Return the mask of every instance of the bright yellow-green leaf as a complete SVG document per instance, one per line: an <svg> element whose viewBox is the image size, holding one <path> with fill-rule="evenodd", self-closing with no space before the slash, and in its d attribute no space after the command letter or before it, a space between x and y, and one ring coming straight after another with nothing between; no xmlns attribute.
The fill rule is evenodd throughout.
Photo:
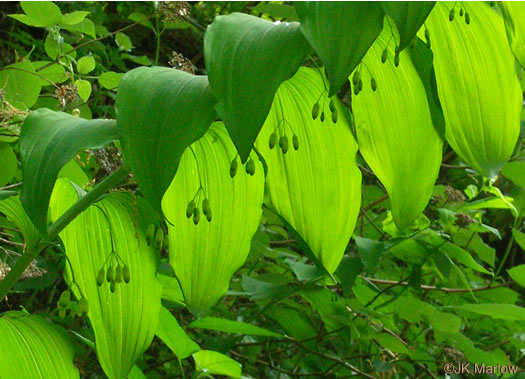
<svg viewBox="0 0 525 379"><path fill-rule="evenodd" d="M89 306L88 316L95 334L98 359L107 376L111 379L125 379L136 361L150 345L156 330L161 305L160 300L161 289L156 277L157 262L153 249L147 245L142 221L134 216L133 201L129 195L121 193L111 195L91 206L71 222L60 234L70 265L66 264L66 281L70 284L73 277L77 285L70 285L71 290L77 298L83 296L87 299ZM50 204L50 214L53 222L78 199L77 190L65 179L58 179ZM110 290L110 283L105 281L101 286L97 286L97 276L101 269L116 268L118 262L122 267L125 263L130 269L130 281L117 284L114 293ZM113 249L121 259L111 254Z"/></svg>
<svg viewBox="0 0 525 379"><path fill-rule="evenodd" d="M361 174L355 163L357 145L350 129L348 112L334 96L334 105L338 114L337 122L333 122L330 107L330 99L326 96L321 75L315 69L301 68L293 78L283 83L277 93L271 111L257 140L256 147L266 161L268 168L266 184L266 202L270 208L283 217L305 241L329 273L333 273L337 267L352 235L359 210L361 195ZM272 150L268 141L275 130L279 141L285 134L289 141L288 152L284 155L278 141ZM319 115L316 120L312 120L312 108L319 99ZM293 148L293 134L296 134L299 144L298 151ZM320 120L324 111L324 123Z"/></svg>
<svg viewBox="0 0 525 379"><path fill-rule="evenodd" d="M353 96L353 106L359 149L366 161L387 190L391 201L394 222L400 230L415 221L426 206L432 195L435 181L438 176L441 160L442 141L433 125L424 85L420 78L407 49L400 52L399 65L395 65L395 48L390 39L392 34L386 23L385 29L364 58L363 63L357 70L363 83L363 89L357 96ZM389 58L383 64L381 58L386 47ZM372 87L372 77L377 85L376 91Z"/></svg>
<svg viewBox="0 0 525 379"><path fill-rule="evenodd" d="M156 334L173 352L180 359L184 359L201 349L193 340L191 340L168 309L161 307L160 312L159 322L157 327Z"/></svg>
<svg viewBox="0 0 525 379"><path fill-rule="evenodd" d="M111 71L106 71L99 76L98 80L101 86L104 88L112 90L117 88L123 75L122 73L118 73Z"/></svg>
<svg viewBox="0 0 525 379"><path fill-rule="evenodd" d="M525 68L525 22L524 24L525 16L525 3L518 1L503 1L498 3L502 12L505 22L506 31L510 47L514 55L522 67Z"/></svg>
<svg viewBox="0 0 525 379"><path fill-rule="evenodd" d="M514 59L506 38L503 19L486 4L479 2L465 3L464 7L470 18L470 24L465 23L466 16L449 21L449 12L456 3L450 2L438 2L426 22L432 43L438 91L446 122L446 139L460 158L484 176L494 178L512 153L519 134L522 103L522 96L514 65Z"/></svg>
<svg viewBox="0 0 525 379"><path fill-rule="evenodd" d="M241 378L242 367L239 363L225 355L215 351L207 350L201 350L193 355L197 371L204 374L212 374L222 375L233 378Z"/></svg>
<svg viewBox="0 0 525 379"><path fill-rule="evenodd" d="M73 361L75 350L69 339L66 331L51 324L41 317L18 311L12 311L3 314L0 318L0 333L2 337L0 341L0 378L5 379L32 379L47 378L52 379L79 378L79 372Z"/></svg>
<svg viewBox="0 0 525 379"><path fill-rule="evenodd" d="M187 305L193 312L200 313L210 309L227 291L231 276L244 262L249 252L251 240L257 229L261 217L264 186L264 170L255 153L251 155L255 168L254 176L249 175L240 161L223 123L214 123L205 135L184 152L176 175L163 198L162 208L168 222L170 262L180 283ZM196 226L194 215L186 216L188 205L193 199L199 209L198 213L200 217ZM204 213L202 203L208 197L212 217L210 222ZM238 165L236 175L232 178L230 174L230 162L235 158Z"/></svg>
<svg viewBox="0 0 525 379"><path fill-rule="evenodd" d="M85 56L81 58L80 58L77 63L77 69L80 74L87 74L92 71L95 67L96 63L94 57L92 56Z"/></svg>
<svg viewBox="0 0 525 379"><path fill-rule="evenodd" d="M524 264L517 266L513 267L510 269L508 271L509 276L517 283L521 286L525 288L525 264Z"/></svg>
<svg viewBox="0 0 525 379"><path fill-rule="evenodd" d="M89 81L80 79L74 82L77 88L78 92L78 96L85 102L88 100L92 90L91 84Z"/></svg>
<svg viewBox="0 0 525 379"><path fill-rule="evenodd" d="M18 62L0 69L0 87L4 94L4 98L13 106L22 110L26 110L32 107L38 99L41 89L41 79L35 75L35 69L31 62L27 61Z"/></svg>
<svg viewBox="0 0 525 379"><path fill-rule="evenodd" d="M0 201L0 212L4 214L22 233L26 246L35 247L41 236L22 206L19 197L11 197L4 200Z"/></svg>

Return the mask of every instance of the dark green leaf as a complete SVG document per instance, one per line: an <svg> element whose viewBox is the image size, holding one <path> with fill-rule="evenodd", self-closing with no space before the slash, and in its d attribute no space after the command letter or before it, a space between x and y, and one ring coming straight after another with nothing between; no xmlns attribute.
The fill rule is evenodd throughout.
<svg viewBox="0 0 525 379"><path fill-rule="evenodd" d="M62 167L72 159L79 150L87 148L100 148L117 138L117 129L114 121L108 120L84 120L65 113L52 111L46 108L42 108L30 113L25 120L21 130L20 139L20 153L22 161L23 177L23 185L21 195L21 201L27 213L37 228L43 233L47 234L47 212L50 198L56 178Z"/></svg>
<svg viewBox="0 0 525 379"><path fill-rule="evenodd" d="M384 14L379 2L341 2L319 1L317 2L296 2L295 6L301 22L300 29L323 63L325 67L330 84L329 97L333 96L343 85L365 55L368 50L380 33L382 29Z"/></svg>
<svg viewBox="0 0 525 379"><path fill-rule="evenodd" d="M160 212L162 197L176 174L182 154L189 145L202 137L216 116L214 109L214 99L205 76L195 76L178 70L158 67L149 68L142 67L129 72L123 77L119 87L116 105L117 109L117 120L125 162L132 168L142 192L156 210Z"/></svg>
<svg viewBox="0 0 525 379"><path fill-rule="evenodd" d="M238 334L262 336L277 337L281 336L280 334L252 325L243 322L213 317L206 317L204 318L193 322L188 326L191 328L205 329L229 333L234 333Z"/></svg>
<svg viewBox="0 0 525 379"><path fill-rule="evenodd" d="M234 13L227 16L218 16L206 31L204 45L204 54L211 87L217 99L217 112L225 124L243 162L247 160L259 132L270 110L274 96L280 84L294 75L309 51L309 47L303 36L298 30L299 23L277 23L240 13Z"/></svg>

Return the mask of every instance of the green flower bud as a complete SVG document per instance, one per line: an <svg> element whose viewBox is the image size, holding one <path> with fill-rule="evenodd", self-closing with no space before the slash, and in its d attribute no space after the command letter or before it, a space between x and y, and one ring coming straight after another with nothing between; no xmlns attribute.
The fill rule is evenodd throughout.
<svg viewBox="0 0 525 379"><path fill-rule="evenodd" d="M108 283L112 283L114 279L114 271L113 266L111 266L107 269L106 274L106 279Z"/></svg>
<svg viewBox="0 0 525 379"><path fill-rule="evenodd" d="M460 11L459 15L462 16L463 16L464 11L462 7L460 10Z"/></svg>
<svg viewBox="0 0 525 379"><path fill-rule="evenodd" d="M371 87L373 91L376 91L377 87L377 85L376 81L374 77L372 77L371 80Z"/></svg>
<svg viewBox="0 0 525 379"><path fill-rule="evenodd" d="M194 225L198 225L198 224L200 220L200 212L199 208L195 208L193 212L193 221Z"/></svg>
<svg viewBox="0 0 525 379"><path fill-rule="evenodd" d="M333 112L335 108L335 103L333 99L330 99L329 107L330 111L332 111Z"/></svg>
<svg viewBox="0 0 525 379"><path fill-rule="evenodd" d="M312 109L312 119L314 120L318 117L320 108L319 102L315 103Z"/></svg>
<svg viewBox="0 0 525 379"><path fill-rule="evenodd" d="M245 166L245 170L249 175L253 176L255 172L255 163L253 159L251 158L250 157Z"/></svg>
<svg viewBox="0 0 525 379"><path fill-rule="evenodd" d="M110 290L113 294L115 292L116 286L116 282L114 281L112 281L110 285Z"/></svg>
<svg viewBox="0 0 525 379"><path fill-rule="evenodd" d="M65 318L67 313L67 310L63 308L61 308L60 310L59 308L58 314L59 318Z"/></svg>
<svg viewBox="0 0 525 379"><path fill-rule="evenodd" d="M277 142L277 133L274 131L271 135L269 141L269 148L272 149L274 148Z"/></svg>
<svg viewBox="0 0 525 379"><path fill-rule="evenodd" d="M362 79L360 79L357 85L359 90L359 92L361 92L363 88L363 83Z"/></svg>
<svg viewBox="0 0 525 379"><path fill-rule="evenodd" d="M230 175L232 178L236 175L238 167L238 162L236 158L234 158L231 163L230 168Z"/></svg>
<svg viewBox="0 0 525 379"><path fill-rule="evenodd" d="M353 75L352 78L352 83L353 85L357 85L357 83L358 83L360 79L360 75L358 70L356 70Z"/></svg>
<svg viewBox="0 0 525 379"><path fill-rule="evenodd" d="M399 53L395 55L394 59L394 63L396 67L398 67L400 62L400 57Z"/></svg>
<svg viewBox="0 0 525 379"><path fill-rule="evenodd" d="M155 230L156 228L154 224L149 224L146 230L146 240L148 245L151 246L153 239L153 238L155 234Z"/></svg>
<svg viewBox="0 0 525 379"><path fill-rule="evenodd" d="M293 139L292 137L293 146L296 151L299 149L299 140L297 136L297 135L294 134Z"/></svg>
<svg viewBox="0 0 525 379"><path fill-rule="evenodd" d="M325 114L324 111L322 112L321 113L320 121L323 122L324 122L325 118Z"/></svg>
<svg viewBox="0 0 525 379"><path fill-rule="evenodd" d="M188 219L191 218L194 209L196 205L194 200L192 200L188 203L186 211L186 216Z"/></svg>
<svg viewBox="0 0 525 379"><path fill-rule="evenodd" d="M212 211L211 209L207 209L209 210L205 213L207 221L210 222L211 222L212 218Z"/></svg>
<svg viewBox="0 0 525 379"><path fill-rule="evenodd" d="M205 215L210 209L209 199L205 198L202 203L202 210Z"/></svg>
<svg viewBox="0 0 525 379"><path fill-rule="evenodd" d="M164 236L164 232L163 232L162 228L159 227L156 233L155 240L155 248L160 249L162 248Z"/></svg>
<svg viewBox="0 0 525 379"><path fill-rule="evenodd" d="M470 17L469 13L465 11L465 20L466 24L470 24Z"/></svg>
<svg viewBox="0 0 525 379"><path fill-rule="evenodd" d="M286 154L288 150L289 146L288 138L286 135L282 135L279 141L279 145L283 154ZM321 118L323 121L324 117L324 111L321 115Z"/></svg>
<svg viewBox="0 0 525 379"><path fill-rule="evenodd" d="M69 303L71 298L71 293L68 291L70 290L67 290L63 291L58 301L58 307L61 308L65 308L67 307Z"/></svg>
<svg viewBox="0 0 525 379"><path fill-rule="evenodd" d="M333 109L335 110L331 113L332 122L334 123L337 123L338 118L338 114L337 109Z"/></svg>
<svg viewBox="0 0 525 379"><path fill-rule="evenodd" d="M115 282L117 283L121 283L123 280L122 267L119 265L117 265L115 272Z"/></svg>
<svg viewBox="0 0 525 379"><path fill-rule="evenodd" d="M455 13L454 9L451 9L449 15L449 21L453 21L454 19Z"/></svg>
<svg viewBox="0 0 525 379"><path fill-rule="evenodd" d="M385 63L388 57L388 48L386 47L383 51L381 57L381 62L384 63Z"/></svg>
<svg viewBox="0 0 525 379"><path fill-rule="evenodd" d="M89 310L89 305L87 299L84 297L82 297L79 301L77 310L79 314L83 315L87 315Z"/></svg>
<svg viewBox="0 0 525 379"><path fill-rule="evenodd" d="M125 263L122 270L123 278L123 279L125 283L129 283L130 281L130 270L128 265L126 264Z"/></svg>
<svg viewBox="0 0 525 379"><path fill-rule="evenodd" d="M359 88L356 84L356 86L353 86L353 92L356 97L358 95L360 91L359 92Z"/></svg>
<svg viewBox="0 0 525 379"><path fill-rule="evenodd" d="M96 282L99 287L104 283L105 273L104 268L101 268L98 273L97 275Z"/></svg>

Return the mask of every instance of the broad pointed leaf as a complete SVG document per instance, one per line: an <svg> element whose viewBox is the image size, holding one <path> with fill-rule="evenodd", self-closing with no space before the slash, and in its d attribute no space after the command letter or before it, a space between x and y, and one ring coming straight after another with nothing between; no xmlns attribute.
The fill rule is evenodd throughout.
<svg viewBox="0 0 525 379"><path fill-rule="evenodd" d="M87 120L75 117L65 113L52 111L46 108L41 108L29 114L22 127L20 137L20 153L22 161L23 177L23 185L20 199L29 217L40 232L47 234L47 219L49 200L57 177L62 167L72 159L79 150L89 148L100 148L117 138L117 129L114 121L108 120Z"/></svg>
<svg viewBox="0 0 525 379"><path fill-rule="evenodd" d="M349 75L357 66L380 33L382 29L384 14L379 2L345 2L315 1L313 2L297 2L295 6L301 22L300 29L323 63L330 83L329 96L334 95L345 83Z"/></svg>
<svg viewBox="0 0 525 379"><path fill-rule="evenodd" d="M393 217L396 226L401 229L411 224L423 211L432 195L434 184L439 172L441 157L442 141L433 125L426 94L424 86L407 50L402 51L399 56L399 64L397 68L394 61L394 44L390 41L391 31L385 24L385 29L363 60L368 69L361 68L359 72L364 88L352 101L359 147L363 157L385 187L391 200ZM384 64L381 60L381 55L386 47L389 57ZM372 76L377 84L375 92L371 87Z"/></svg>
<svg viewBox="0 0 525 379"><path fill-rule="evenodd" d="M224 122L243 162L247 160L255 140L269 112L275 93L282 82L292 77L310 50L304 36L298 31L299 23L271 22L260 18L239 13L234 13L227 16L218 16L205 32L204 53L207 71L212 89L217 99L216 110Z"/></svg>
<svg viewBox="0 0 525 379"><path fill-rule="evenodd" d="M159 322L157 327L156 334L172 351L179 359L183 359L200 350L199 345L189 338L189 337L178 323L176 318L170 313L168 309L161 307L160 312Z"/></svg>
<svg viewBox="0 0 525 379"><path fill-rule="evenodd" d="M420 1L416 2L410 1L402 1L398 2L382 1L381 4L386 15L392 19L396 25L399 36L399 49L403 50L412 40L425 21L435 4L435 1Z"/></svg>
<svg viewBox="0 0 525 379"><path fill-rule="evenodd" d="M188 307L195 313L204 312L216 303L227 291L231 276L244 262L249 252L251 240L256 231L261 217L264 186L264 169L254 152L251 156L255 164L255 174L251 176L245 172L245 168L240 163L233 145L222 123L213 123L207 134L185 151L181 159L180 167L164 197L162 206L168 222L170 262L180 283ZM186 214L188 205L193 199L199 210L200 220L194 225L194 215L187 218ZM202 206L205 196L209 201L212 218L208 221ZM235 158L239 166L235 176L230 177L230 162Z"/></svg>
<svg viewBox="0 0 525 379"><path fill-rule="evenodd" d="M494 178L512 153L519 134L520 113L522 106L522 96L514 65L514 59L506 39L503 19L484 3L465 3L464 7L470 18L469 25L465 20L466 16L449 21L449 13L455 3L438 2L426 22L431 37L439 97L442 105L446 123L446 138L453 149L464 161L484 176Z"/></svg>
<svg viewBox="0 0 525 379"><path fill-rule="evenodd" d="M0 375L1 379L34 378L79 378L79 372L74 363L74 348L69 339L65 330L51 324L41 317L18 311L12 311L3 314L0 318L0 335L2 336L0 344Z"/></svg>
<svg viewBox="0 0 525 379"><path fill-rule="evenodd" d="M230 333L261 336L278 337L282 335L266 329L243 322L214 317L206 317L193 322L188 326L191 328L198 328Z"/></svg>
<svg viewBox="0 0 525 379"><path fill-rule="evenodd" d="M126 378L136 360L149 346L155 333L159 316L161 288L156 278L157 263L154 250L146 244L142 222L135 217L131 197L126 194L112 194L90 207L70 223L60 234L70 264L66 265L66 279L69 284L74 277L76 284L69 286L77 298L84 296L89 304L88 316L95 332L97 355L100 363L109 379ZM51 216L54 221L77 200L77 193L73 186L65 179L59 179L54 191L50 209ZM99 271L111 267L115 270L118 261L122 267L125 263L130 269L130 282L117 284L114 294L110 289L110 284L106 281L99 287L96 282ZM120 259L111 254L114 249Z"/></svg>
<svg viewBox="0 0 525 379"><path fill-rule="evenodd" d="M195 361L196 370L201 373L222 375L233 378L241 378L242 368L241 364L225 355L215 351L207 350L202 350L192 355Z"/></svg>
<svg viewBox="0 0 525 379"><path fill-rule="evenodd" d="M506 31L509 44L514 55L522 67L525 68L525 24L523 20L525 19L525 3L521 2L505 1L498 2L505 22Z"/></svg>
<svg viewBox="0 0 525 379"><path fill-rule="evenodd" d="M216 118L214 107L215 101L205 76L195 76L179 70L157 67L150 68L140 67L125 74L120 83L116 105L117 109L117 120L125 162L130 166L134 173L141 190L157 211L161 210L162 197L172 180L178 168L180 158L186 147L201 137Z"/></svg>
<svg viewBox="0 0 525 379"><path fill-rule="evenodd" d="M333 273L341 260L353 232L359 210L361 195L361 174L355 162L357 146L349 125L349 116L347 111L334 96L334 105L338 115L337 122L333 122L330 110L330 100L326 95L321 74L315 70L302 67L293 78L283 83L277 93L270 113L256 143L257 149L264 158L268 167L265 203L288 222L304 240L329 273ZM277 142L271 150L269 144L270 136L275 132L279 140L285 134L289 142L288 152L284 155ZM312 120L312 108L319 99L320 115L324 112L324 123L320 116ZM297 151L293 146L293 138L296 134L299 144Z"/></svg>

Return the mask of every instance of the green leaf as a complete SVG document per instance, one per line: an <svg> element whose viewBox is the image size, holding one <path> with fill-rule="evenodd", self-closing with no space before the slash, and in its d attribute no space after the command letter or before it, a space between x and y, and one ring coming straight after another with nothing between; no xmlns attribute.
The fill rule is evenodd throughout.
<svg viewBox="0 0 525 379"><path fill-rule="evenodd" d="M266 14L274 18L279 18L284 19L288 21L298 21L298 17L294 7L290 5L282 4L269 1L267 3L260 2L250 10L253 12Z"/></svg>
<svg viewBox="0 0 525 379"><path fill-rule="evenodd" d="M40 239L40 234L25 211L18 197L11 197L4 200L0 201L0 210L22 233L26 247L35 247Z"/></svg>
<svg viewBox="0 0 525 379"><path fill-rule="evenodd" d="M376 2L296 2L295 6L301 22L300 29L325 66L330 85L329 97L333 96L345 83L348 77L360 62L381 32L383 23L384 14L380 4Z"/></svg>
<svg viewBox="0 0 525 379"><path fill-rule="evenodd" d="M180 287L178 280L174 277L166 276L167 275L158 274L158 279L161 284L162 288L162 293L161 295L162 299L170 301L185 306L184 300L184 296Z"/></svg>
<svg viewBox="0 0 525 379"><path fill-rule="evenodd" d="M75 86L77 87L78 95L84 102L87 102L91 94L92 89L91 84L89 81L80 79L75 81Z"/></svg>
<svg viewBox="0 0 525 379"><path fill-rule="evenodd" d="M522 232L516 229L513 229L512 232L513 236L515 240L521 248L521 249L525 251L525 233Z"/></svg>
<svg viewBox="0 0 525 379"><path fill-rule="evenodd" d="M41 86L46 86L63 82L67 80L68 78L65 73L65 70L63 66L49 61L33 61L32 64L36 71L37 69L46 65L51 64L51 65L37 72L40 77Z"/></svg>
<svg viewBox="0 0 525 379"><path fill-rule="evenodd" d="M77 65L77 71L81 74L87 74L91 72L95 67L96 63L94 57L92 56L83 56L78 60Z"/></svg>
<svg viewBox="0 0 525 379"><path fill-rule="evenodd" d="M136 56L125 53L121 55L123 58L131 60L133 62L143 66L151 66L152 64L150 60L147 56L143 55L144 56Z"/></svg>
<svg viewBox="0 0 525 379"><path fill-rule="evenodd" d="M521 286L525 288L525 264L521 264L523 265L516 266L511 268L512 269L507 270L510 277L517 283Z"/></svg>
<svg viewBox="0 0 525 379"><path fill-rule="evenodd" d="M407 50L402 51L399 55L399 67L395 66L395 50L393 44L389 42L392 34L386 23L385 29L369 51L363 60L365 65L358 68L364 89L352 100L359 149L368 164L387 190L392 206L393 221L400 230L413 223L425 208L432 195L434 185L439 173L441 158L442 141L433 125L425 88ZM386 48L390 57L382 64L381 57ZM375 91L371 88L372 76L378 84Z"/></svg>
<svg viewBox="0 0 525 379"><path fill-rule="evenodd" d="M525 188L525 161L513 161L508 163L502 168L502 172L504 176L518 186Z"/></svg>
<svg viewBox="0 0 525 379"><path fill-rule="evenodd" d="M454 3L438 2L426 22L432 43L438 91L446 122L446 139L459 157L481 174L494 179L512 153L518 137L520 112L522 107L522 95L514 67L514 59L507 43L502 18L484 3L477 3L466 8L470 16L470 24L466 24L463 18L457 18L453 22L449 21L449 13Z"/></svg>
<svg viewBox="0 0 525 379"><path fill-rule="evenodd" d="M54 184L60 169L75 156L79 150L89 148L100 148L117 138L117 129L114 121L108 120L84 120L65 113L52 111L46 108L41 108L29 114L23 124L20 135L20 153L22 161L23 179L24 184L21 193L21 200L24 207L37 229L46 235L47 227L47 212L49 201Z"/></svg>
<svg viewBox="0 0 525 379"><path fill-rule="evenodd" d="M86 17L90 12L86 11L73 11L75 12L68 13L64 15L61 24L64 25L75 25L81 23Z"/></svg>
<svg viewBox="0 0 525 379"><path fill-rule="evenodd" d="M99 76L98 80L101 86L104 88L112 90L117 88L124 74L111 71L106 71Z"/></svg>
<svg viewBox="0 0 525 379"><path fill-rule="evenodd" d="M15 176L17 169L17 159L15 154L10 144L0 142L0 161L2 165L2 169L0 172L0 187L5 185Z"/></svg>
<svg viewBox="0 0 525 379"><path fill-rule="evenodd" d="M184 359L196 352L200 350L200 348L197 343L190 339L183 329L181 328L176 319L166 308L161 307L160 311L159 322L157 327L156 334L172 351L179 359Z"/></svg>
<svg viewBox="0 0 525 379"><path fill-rule="evenodd" d="M0 345L0 376L4 379L29 378L79 378L79 372L74 363L75 350L69 339L66 331L48 322L43 318L20 311L11 311L3 314L0 318L0 334L2 338Z"/></svg>
<svg viewBox="0 0 525 379"><path fill-rule="evenodd" d="M498 3L504 19L508 41L508 42L513 53L517 60L524 69L525 67L525 28L523 20L525 16L525 4L521 2L502 1Z"/></svg>
<svg viewBox="0 0 525 379"><path fill-rule="evenodd" d="M202 350L192 355L195 361L197 371L204 374L211 374L222 375L234 378L241 378L242 368L241 364L225 355L221 354L221 353L209 350Z"/></svg>
<svg viewBox="0 0 525 379"><path fill-rule="evenodd" d="M299 23L277 23L240 13L234 13L229 15L216 17L205 33L204 48L205 63L212 90L217 99L216 111L224 122L243 163L247 160L254 143L271 107L274 96L280 84L294 75L309 51L309 46L298 29Z"/></svg>
<svg viewBox="0 0 525 379"><path fill-rule="evenodd" d="M133 46L130 37L125 34L121 32L117 32L119 33L116 33L115 38L117 45L119 48L119 50L127 51L131 50Z"/></svg>
<svg viewBox="0 0 525 379"><path fill-rule="evenodd" d="M402 50L407 47L423 24L431 11L435 4L435 1L421 1L419 2L403 1L398 2L382 1L381 5L386 15L392 19L396 25L399 36L399 49Z"/></svg>
<svg viewBox="0 0 525 379"><path fill-rule="evenodd" d="M32 107L38 99L41 89L41 80L35 73L35 69L30 61L23 61L5 67L0 70L0 87L3 91L5 100L6 100L13 106L21 110L26 110Z"/></svg>
<svg viewBox="0 0 525 379"><path fill-rule="evenodd" d="M143 14L138 12L132 12L128 17L131 21L138 22L142 25L152 30L154 30L153 24L151 22L146 15Z"/></svg>
<svg viewBox="0 0 525 379"><path fill-rule="evenodd" d="M525 308L511 304L499 304L489 303L485 304L463 304L459 306L452 307L485 316L488 316L497 319L513 321L525 321Z"/></svg>
<svg viewBox="0 0 525 379"><path fill-rule="evenodd" d="M445 254L461 263L467 267L471 268L481 273L492 275L492 274L474 260L468 251L454 244L448 242L443 244L442 244L439 250Z"/></svg>
<svg viewBox="0 0 525 379"><path fill-rule="evenodd" d="M83 33L95 39L96 37L95 24L90 19L84 18L82 21L76 24L70 25L62 25L63 28L71 32Z"/></svg>
<svg viewBox="0 0 525 379"><path fill-rule="evenodd" d="M66 282L70 283L74 276L77 285L72 285L70 289L78 299L83 296L87 299L89 306L88 316L95 334L98 360L109 379L126 378L137 358L141 356L151 343L157 326L160 308L161 289L156 277L157 260L154 250L146 244L144 225L134 216L133 201L129 194L116 193L108 196L79 215L59 234L64 245L69 264L66 265ZM78 198L76 190L67 180L61 178L57 183L51 201L50 214L53 221L59 218ZM114 294L110 290L110 284L105 282L99 287L96 282L97 276L101 268L116 267L118 258L111 255L113 250L119 255L121 265L126 264L130 270L130 282L117 284Z"/></svg>
<svg viewBox="0 0 525 379"><path fill-rule="evenodd" d="M410 355L410 352L404 344L400 342L400 340L387 333L381 333L373 336L373 338L383 347L391 351L398 353Z"/></svg>
<svg viewBox="0 0 525 379"><path fill-rule="evenodd" d="M63 16L58 6L54 4L50 1L25 1L20 4L26 15L30 18L36 23L31 26L47 27L51 27L61 23L63 19Z"/></svg>
<svg viewBox="0 0 525 379"><path fill-rule="evenodd" d="M384 254L388 252L389 244L383 242L355 236L356 245L358 250L360 259L368 274L373 274L376 270L380 259Z"/></svg>
<svg viewBox="0 0 525 379"><path fill-rule="evenodd" d="M125 162L130 166L135 175L142 192L156 210L160 212L162 198L177 171L182 154L189 145L202 137L216 116L214 109L214 99L205 76L195 76L179 70L156 67L151 68L141 67L129 72L124 76L120 85L116 104L117 110L117 120Z"/></svg>
<svg viewBox="0 0 525 379"><path fill-rule="evenodd" d="M230 163L236 156L235 149L222 123L214 123L203 137L183 153L179 168L163 199L162 208L168 222L170 261L181 286L188 307L195 313L204 312L216 303L227 291L231 276L244 262L250 250L250 242L257 230L262 213L262 206L264 187L264 174L263 167L254 152L251 157L255 162L255 171L253 176L247 174L245 168L240 163L235 177L230 177ZM186 214L188 205L193 199L200 210L200 219L197 225L194 224L194 216L187 218ZM211 221L207 220L201 205L205 197L209 200L212 217Z"/></svg>
<svg viewBox="0 0 525 379"><path fill-rule="evenodd" d="M237 334L261 336L280 337L281 335L272 331L243 322L214 317L206 317L193 322L188 326L191 328L197 328Z"/></svg>
<svg viewBox="0 0 525 379"><path fill-rule="evenodd" d="M302 67L293 78L283 83L277 93L271 110L256 143L257 151L263 156L268 168L266 180L266 193L265 204L281 216L295 229L329 273L333 273L341 260L347 245L352 235L359 210L360 201L361 174L355 163L355 157L357 146L349 125L347 111L337 98L333 99L335 108L339 116L335 124L332 119L329 106L330 100L324 92L322 76L315 70ZM269 138L275 131L279 138L285 134L290 141L289 151L284 155L278 144L271 150L269 146ZM312 108L318 100L320 105L320 112L326 112L326 120L322 123L320 119L312 120ZM295 133L299 142L298 150L293 149L292 140Z"/></svg>

